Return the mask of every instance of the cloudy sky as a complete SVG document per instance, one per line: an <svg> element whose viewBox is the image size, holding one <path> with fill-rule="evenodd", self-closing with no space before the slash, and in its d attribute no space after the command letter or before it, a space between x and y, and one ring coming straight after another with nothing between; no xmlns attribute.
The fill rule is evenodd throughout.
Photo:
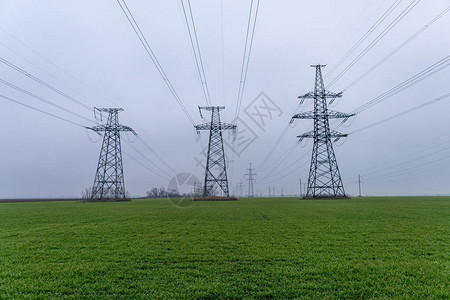
<svg viewBox="0 0 450 300"><path fill-rule="evenodd" d="M226 136L230 190L238 194L237 186L241 180L246 191L245 173L249 163L256 169L255 193L268 194L270 186L278 194L295 194L299 192L299 180L307 182L312 141L297 142L296 136L312 129L312 120L298 120L289 126L292 114L312 109L312 103L307 101L300 106L298 97L314 88L314 71L310 64L328 64L324 71L326 89L336 92L345 90L342 98L330 106L334 111L351 112L433 65L433 69L407 87L360 112L355 118L338 127L339 123L332 122L332 127L344 133L355 132L334 145L346 193L358 194L357 176L361 174L363 195L413 195L450 193L450 134L448 129L450 105L450 97L421 106L449 93L450 13L439 15L450 6L449 0L418 0L272 1L260 0L254 37L239 117L237 142ZM171 93L128 22L117 1L110 0L86 1L0 0L0 52L1 62L0 105L0 198L47 197L64 197L79 196L84 188L92 186L101 145L98 137L82 127L95 125L93 107L123 107L119 122L135 129L141 140L127 134L122 135L122 143L126 189L133 195L143 195L153 186L167 186L171 177L178 173L187 172L203 179L204 150L209 137L204 131L197 140L192 124ZM251 1L225 0L190 0L212 105L226 106L221 115L223 122L235 122L242 63ZM180 0L160 1L126 0L127 4L170 81L195 123L203 123L197 107L206 103L202 90ZM33 80L26 74L30 74L82 104L77 104ZM365 127L415 107L419 109L369 128ZM57 108L15 89L12 85L66 109ZM61 120L17 103L12 100L69 120L82 126ZM13 69L12 65L25 71L25 75ZM265 116L255 116L256 109ZM253 1L253 18L257 1Z"/></svg>

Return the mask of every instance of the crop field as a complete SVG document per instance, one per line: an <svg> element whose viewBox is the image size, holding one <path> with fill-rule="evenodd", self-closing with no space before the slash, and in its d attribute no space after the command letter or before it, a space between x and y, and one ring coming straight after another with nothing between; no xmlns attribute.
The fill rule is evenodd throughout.
<svg viewBox="0 0 450 300"><path fill-rule="evenodd" d="M119 203L45 202L23 203L0 203L0 298L158 298L162 299L179 298L272 298L281 299L304 298L375 298L450 299L450 197L384 197L380 198L357 198L346 200L302 200L291 198L268 199L258 198L226 202L185 202L180 207L165 199L152 200L142 199Z"/></svg>

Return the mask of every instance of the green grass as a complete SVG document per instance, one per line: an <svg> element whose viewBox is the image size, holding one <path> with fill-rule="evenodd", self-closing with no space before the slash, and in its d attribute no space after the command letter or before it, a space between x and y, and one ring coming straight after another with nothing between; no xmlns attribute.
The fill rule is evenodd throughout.
<svg viewBox="0 0 450 300"><path fill-rule="evenodd" d="M355 298L450 299L450 197L400 197L395 198L368 198L344 200L303 201L296 199L246 199L230 202L199 202L188 208L176 207L167 200L135 200L130 203L84 203L74 202L12 203L0 204L0 298L162 298L285 298Z"/></svg>

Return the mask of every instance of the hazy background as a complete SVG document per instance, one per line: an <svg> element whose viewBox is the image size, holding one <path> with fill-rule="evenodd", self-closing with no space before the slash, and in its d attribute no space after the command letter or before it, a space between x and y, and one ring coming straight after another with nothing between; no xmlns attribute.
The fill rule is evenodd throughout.
<svg viewBox="0 0 450 300"><path fill-rule="evenodd" d="M147 147L130 135L122 134L125 185L132 195L143 195L154 186L167 186L169 179L178 172L190 172L202 180L204 172L195 159L203 159L202 150L207 145L208 133L203 131L200 142L196 142L194 129L174 99L140 43L116 1L64 1L0 0L0 56L89 106L125 108L120 115L120 123L133 127L139 135L164 161L159 160ZM312 120L298 120L290 127L286 128L299 103L297 97L310 91L314 85L314 71L309 64L328 64L323 73L331 70L347 52L394 1L327 0L309 1L280 0L272 1L261 0L241 112L241 123L252 130L248 147L234 152L228 147L230 190L239 195L236 185L242 180L246 191L245 172L250 162L256 170L255 193L268 194L269 187L275 187L275 194L299 194L299 178L307 182L312 141L304 141L294 148L296 136L312 129ZM363 195L450 194L450 140L449 125L450 97L417 111L351 135L334 146L346 192L353 195L358 194L357 175L361 174ZM79 196L84 188L92 186L101 144L96 135L81 128L0 98L0 198ZM221 1L191 0L192 8L212 103L227 106L221 115L223 122L232 122L235 113L250 1L226 0ZM179 1L147 1L127 0L128 5L170 80L196 123L203 123L196 106L205 104ZM450 54L450 13L447 14L343 95L330 109L348 113ZM450 5L448 0L423 0L348 72L329 89L326 85L412 1L403 1L352 56L325 80L326 89L339 92ZM446 68L430 77L365 111L338 129L345 134L450 92L450 69ZM71 102L1 63L1 78L92 120L94 113ZM0 84L0 94L87 126L95 125ZM280 109L260 128L243 110L251 111L262 91ZM311 102L305 102L298 111L312 110ZM279 138L278 147L271 151Z"/></svg>

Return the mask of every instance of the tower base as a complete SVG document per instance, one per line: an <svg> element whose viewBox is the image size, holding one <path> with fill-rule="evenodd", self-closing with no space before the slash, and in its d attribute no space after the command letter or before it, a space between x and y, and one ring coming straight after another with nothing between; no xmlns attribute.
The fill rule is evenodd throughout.
<svg viewBox="0 0 450 300"><path fill-rule="evenodd" d="M193 201L235 201L238 199L234 197L229 197L211 196L205 196L207 197L194 198Z"/></svg>
<svg viewBox="0 0 450 300"><path fill-rule="evenodd" d="M96 198L98 199L84 199L83 202L131 202L131 199L126 198L116 199L100 198Z"/></svg>
<svg viewBox="0 0 450 300"><path fill-rule="evenodd" d="M346 195L334 196L329 196L323 195L325 196L308 197L303 197L300 199L307 200L333 200L346 199L350 199L350 197Z"/></svg>

